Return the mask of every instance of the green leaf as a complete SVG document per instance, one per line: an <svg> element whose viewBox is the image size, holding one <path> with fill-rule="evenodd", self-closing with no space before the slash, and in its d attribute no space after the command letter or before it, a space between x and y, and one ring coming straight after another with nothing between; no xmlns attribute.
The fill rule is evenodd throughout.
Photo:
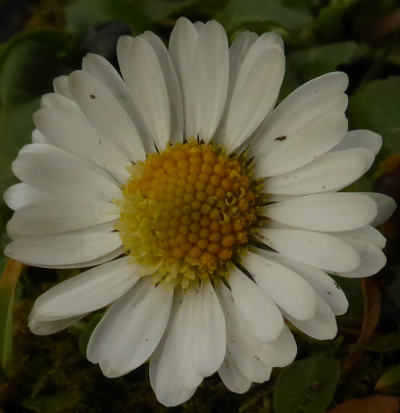
<svg viewBox="0 0 400 413"><path fill-rule="evenodd" d="M221 11L216 14L215 18L223 24L228 31L235 30L249 23L266 22L272 22L290 31L298 30L312 22L313 18L309 9L301 5L292 5L292 7L287 6L285 2L280 0L231 0Z"/></svg>
<svg viewBox="0 0 400 413"><path fill-rule="evenodd" d="M385 391L400 387L400 365L399 365L390 369L381 376L377 382L375 388L380 391Z"/></svg>
<svg viewBox="0 0 400 413"><path fill-rule="evenodd" d="M379 156L381 160L392 154L400 151L400 141L399 137L400 129L400 77L390 77L383 80L376 80L369 83L356 92L350 102L349 109L349 116L352 129L369 129L381 134L383 138L383 146Z"/></svg>
<svg viewBox="0 0 400 413"><path fill-rule="evenodd" d="M379 337L375 339L369 344L368 349L370 351L381 353L395 351L400 349L400 331L395 333L387 334L383 336Z"/></svg>
<svg viewBox="0 0 400 413"><path fill-rule="evenodd" d="M340 366L337 360L319 355L295 362L287 368L282 371L275 386L273 398L274 410L277 413L323 413L329 405L333 397L340 375Z"/></svg>
<svg viewBox="0 0 400 413"><path fill-rule="evenodd" d="M326 39L329 40L339 39L343 37L345 33L345 29L344 16L347 11L353 6L360 2L360 0L333 0L327 5L321 9L315 23L316 30Z"/></svg>
<svg viewBox="0 0 400 413"><path fill-rule="evenodd" d="M137 34L147 29L150 22L149 18L143 11L143 2L132 0L80 0L66 7L66 25L68 30L79 36L85 36L92 27L109 21L118 20L126 23L130 28L133 34Z"/></svg>
<svg viewBox="0 0 400 413"><path fill-rule="evenodd" d="M367 53L368 49L366 46L363 47L354 42L349 41L347 42L334 43L321 46L317 46L293 52L288 57L288 67L296 74L299 85L313 78L338 69L340 65L348 64L353 62Z"/></svg>

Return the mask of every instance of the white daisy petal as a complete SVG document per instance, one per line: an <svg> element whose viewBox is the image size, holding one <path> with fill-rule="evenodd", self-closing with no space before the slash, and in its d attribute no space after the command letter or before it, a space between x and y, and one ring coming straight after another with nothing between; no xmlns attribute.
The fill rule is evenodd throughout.
<svg viewBox="0 0 400 413"><path fill-rule="evenodd" d="M199 290L192 286L182 297L177 299L175 314L171 316L170 323L162 340L150 361L151 383L156 394L158 400L167 406L171 406L182 403L192 394L193 389L197 387L205 376L213 374L220 366L224 359L226 346L225 333L225 322L223 313L214 291L210 283L203 283ZM171 376L171 368L175 373Z"/></svg>
<svg viewBox="0 0 400 413"><path fill-rule="evenodd" d="M54 234L82 229L118 219L120 212L118 207L113 204L97 201L84 201L56 200L52 201L39 203L28 205L17 210L7 225L7 231L12 238L28 236L38 236Z"/></svg>
<svg viewBox="0 0 400 413"><path fill-rule="evenodd" d="M157 54L164 77L168 93L171 116L171 124L170 141L174 143L177 142L182 142L184 130L184 116L182 96L178 78L169 53L161 39L153 33L149 31L147 31L142 35L152 47L155 53Z"/></svg>
<svg viewBox="0 0 400 413"><path fill-rule="evenodd" d="M251 381L242 374L238 368L233 358L228 351L225 359L218 371L219 376L226 387L231 391L239 394L243 394L249 389L251 385Z"/></svg>
<svg viewBox="0 0 400 413"><path fill-rule="evenodd" d="M63 110L67 112L70 112L83 118L85 118L83 113L79 107L75 102L75 101L62 95L55 93L49 93L42 96L41 101L41 108L46 109L56 109Z"/></svg>
<svg viewBox="0 0 400 413"><path fill-rule="evenodd" d="M258 351L260 358L263 362L268 363L272 366L277 367L284 367L288 365L293 362L296 356L297 352L297 345L292 333L285 324L284 327L278 339L273 342L269 343L262 343L257 345Z"/></svg>
<svg viewBox="0 0 400 413"><path fill-rule="evenodd" d="M53 80L53 84L54 92L67 98L72 99L71 91L69 85L68 81L68 77L64 75L58 77Z"/></svg>
<svg viewBox="0 0 400 413"><path fill-rule="evenodd" d="M217 289L219 298L224 312L226 323L227 353L231 356L239 370L247 379L253 382L261 383L267 380L271 373L271 367L266 365L262 362L252 346L251 335L246 335L245 331L243 328L244 324L238 315L236 307L234 303L232 295L226 286L222 284Z"/></svg>
<svg viewBox="0 0 400 413"><path fill-rule="evenodd" d="M377 214L377 208L376 203L364 195L355 193L320 193L298 197L285 201L266 206L264 210L266 216L286 225L310 230L331 232L351 230L359 228L371 223Z"/></svg>
<svg viewBox="0 0 400 413"><path fill-rule="evenodd" d="M294 115L309 105L318 112L314 113L312 109L308 115L310 121L314 117L316 113L320 113L317 106L313 104L321 98L331 98L344 92L348 85L348 78L346 74L342 72L332 72L313 79L298 88L282 101L272 113L266 121L268 124L268 130L272 133L273 129L284 131L283 127L290 127L288 120L305 124ZM326 107L325 111L329 111L328 107Z"/></svg>
<svg viewBox="0 0 400 413"><path fill-rule="evenodd" d="M382 137L378 134L374 132L367 130L353 130L348 132L342 141L336 146L331 151L339 151L348 149L353 148L364 148L370 150L374 155L378 154L382 146Z"/></svg>
<svg viewBox="0 0 400 413"><path fill-rule="evenodd" d="M341 141L347 130L347 120L343 112L331 111L316 117L306 124L293 132L275 137L270 145L268 145L267 150L260 148L259 153L256 157L256 170L258 175L267 176L274 176L284 174L306 165L328 151L339 142Z"/></svg>
<svg viewBox="0 0 400 413"><path fill-rule="evenodd" d="M293 270L307 281L321 297L324 301L328 303L336 315L342 315L348 310L348 301L343 291L335 280L334 280L326 273L319 269L306 264L301 263L277 253L263 250L259 250L259 254L271 259L272 260L282 264Z"/></svg>
<svg viewBox="0 0 400 413"><path fill-rule="evenodd" d="M85 316L87 314L83 314L75 317L62 319L51 321L38 321L32 312L28 322L28 325L32 333L36 335L49 335L57 333L67 328Z"/></svg>
<svg viewBox="0 0 400 413"><path fill-rule="evenodd" d="M375 227L379 226L386 222L392 215L397 207L396 203L394 199L384 194L371 192L362 193L371 198L377 203L378 211L377 215L371 225Z"/></svg>
<svg viewBox="0 0 400 413"><path fill-rule="evenodd" d="M284 325L282 315L274 303L265 295L257 284L244 275L241 271L235 269L230 272L229 279L229 284L231 288L233 297L237 310L241 317L248 326L249 331L253 334L254 338L262 342L269 342L275 340L280 334Z"/></svg>
<svg viewBox="0 0 400 413"><path fill-rule="evenodd" d="M125 111L121 106L116 98L108 88L99 80L94 76L84 71L75 71L69 77L69 83L74 99L96 129L123 150L131 160L135 162L145 160L145 152L143 144L136 128Z"/></svg>
<svg viewBox="0 0 400 413"><path fill-rule="evenodd" d="M386 244L386 239L378 230L371 226L367 226L354 230L346 231L337 233L336 235L351 238L361 239L371 243L377 246L378 248L383 249Z"/></svg>
<svg viewBox="0 0 400 413"><path fill-rule="evenodd" d="M129 176L127 172L126 168L130 163L129 158L115 145L99 133L93 128L89 122L80 116L64 110L56 109L42 109L35 113L34 120L36 126L47 138L48 143L61 148L104 169L114 171L122 175Z"/></svg>
<svg viewBox="0 0 400 413"><path fill-rule="evenodd" d="M274 302L294 317L304 320L310 319L314 315L316 302L316 295L313 289L308 283L292 270L265 257L254 253L249 253L242 262L244 266L254 278L257 283L266 295L271 298Z"/></svg>
<svg viewBox="0 0 400 413"><path fill-rule="evenodd" d="M47 137L46 137L37 129L35 129L32 133L32 143L41 143L50 144L50 142Z"/></svg>
<svg viewBox="0 0 400 413"><path fill-rule="evenodd" d="M337 332L337 325L335 316L332 310L326 302L318 296L317 299L317 307L315 315L312 319L304 321L299 321L294 318L287 315L286 316L291 323L300 330L309 336L315 339L322 340L328 340L332 339L336 336Z"/></svg>
<svg viewBox="0 0 400 413"><path fill-rule="evenodd" d="M107 344L100 353L100 366L104 374L108 377L116 377L128 373L143 364L150 356L158 344L165 330L169 317L172 303L173 291L166 289L162 286L155 287L149 280L143 279L139 284L113 306L108 311L93 333L93 341L109 336ZM117 319L110 313L117 312ZM96 347L96 343L91 343L92 348Z"/></svg>
<svg viewBox="0 0 400 413"><path fill-rule="evenodd" d="M198 42L198 33L194 25L187 19L181 16L177 21L170 37L169 46L170 54L180 82L184 107L184 117L185 137L195 137L198 131L194 109L196 102L195 88L193 80L193 68L197 42Z"/></svg>
<svg viewBox="0 0 400 413"><path fill-rule="evenodd" d="M124 79L127 84L144 121L159 149L165 149L166 144L170 137L171 125L171 117L168 93L166 83L160 61L154 49L144 36L134 38L126 36L124 36L119 39L117 47L117 52L120 69Z"/></svg>
<svg viewBox="0 0 400 413"><path fill-rule="evenodd" d="M269 112L276 101L283 78L285 60L282 52L274 49L260 49L261 54L251 52L258 46L256 41L244 59L239 69L233 89L223 126L217 137L226 145L228 151L233 151L243 143L259 125Z"/></svg>
<svg viewBox="0 0 400 413"><path fill-rule="evenodd" d="M115 250L121 245L121 240L118 233L105 232L103 233L86 233L84 231L79 231L46 236L19 238L9 243L4 250L4 254L11 258L29 265L47 268L64 268L74 263L74 267L85 266L79 264L98 259Z"/></svg>
<svg viewBox="0 0 400 413"><path fill-rule="evenodd" d="M46 202L50 202L55 200L56 198L50 195L43 192L37 190L31 186L24 183L19 183L9 187L3 195L3 198L8 207L15 211L28 205Z"/></svg>
<svg viewBox="0 0 400 413"><path fill-rule="evenodd" d="M334 236L323 233L293 229L260 229L260 234L265 244L284 255L294 259L302 263L310 265L324 270L337 272L342 271L352 271L360 265L360 255L347 243Z"/></svg>
<svg viewBox="0 0 400 413"><path fill-rule="evenodd" d="M379 247L363 239L350 238L341 236L340 238L354 249L358 253L361 258L361 263L357 268L351 271L336 271L335 274L348 278L354 278L367 277L377 273L386 265L386 257Z"/></svg>
<svg viewBox="0 0 400 413"><path fill-rule="evenodd" d="M194 86L195 92L194 110L197 122L195 135L207 142L213 137L221 118L225 104L227 95L229 75L229 61L228 42L226 34L224 30L220 24L214 21L210 21L203 26L198 35L198 39L194 61L193 74L192 81Z"/></svg>
<svg viewBox="0 0 400 413"><path fill-rule="evenodd" d="M18 156L12 165L12 169L15 175L21 180L38 190L64 198L81 199L93 199L109 201L115 198L120 198L121 194L120 189L106 173L97 167L86 162L59 148L45 144L30 144L22 148Z"/></svg>
<svg viewBox="0 0 400 413"><path fill-rule="evenodd" d="M295 195L300 195L321 192L339 190L347 186L359 178L369 169L373 162L374 158L373 153L366 149L362 148L354 148L343 151L339 151L327 153L305 166L286 174L272 177L266 181L265 186L266 192L274 194Z"/></svg>
<svg viewBox="0 0 400 413"><path fill-rule="evenodd" d="M258 38L257 34L249 31L245 31L238 34L238 35L232 43L229 49L229 82L228 97L227 101L229 102L231 99L233 91L233 88L236 82L238 73L241 66L243 62L247 55L250 48Z"/></svg>
<svg viewBox="0 0 400 413"><path fill-rule="evenodd" d="M129 257L123 257L94 268L66 280L60 283L43 293L36 301L33 309L35 317L38 321L51 321L60 319L69 318L94 311L111 303L127 292L139 279L138 275L141 267L136 264L129 263Z"/></svg>
<svg viewBox="0 0 400 413"><path fill-rule="evenodd" d="M81 261L77 263L67 264L62 265L62 268L65 269L71 268L72 269L83 268L87 268L103 264L112 260L122 255L124 251L122 245L121 245L116 248L108 253L97 258L89 260ZM45 268L52 268L57 269L61 267L58 265L51 265L47 264Z"/></svg>
<svg viewBox="0 0 400 413"><path fill-rule="evenodd" d="M98 78L113 94L122 108L126 111L142 139L143 144L147 152L153 152L154 148L152 144L152 139L149 139L149 133L140 114L138 107L135 103L128 87L112 64L103 57L95 54L89 53L83 58L82 65L82 69Z"/></svg>

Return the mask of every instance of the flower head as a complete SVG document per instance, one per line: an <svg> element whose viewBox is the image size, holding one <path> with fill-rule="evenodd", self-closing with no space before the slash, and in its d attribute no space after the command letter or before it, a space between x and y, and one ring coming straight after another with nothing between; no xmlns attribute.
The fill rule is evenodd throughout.
<svg viewBox="0 0 400 413"><path fill-rule="evenodd" d="M29 265L51 268L92 268L51 288L37 299L28 322L35 335L56 333L93 311L109 306L90 338L86 356L109 377L123 376L150 359L150 381L159 401L170 407L190 399L203 378L218 372L225 385L234 392L244 393L252 383L268 381L272 367L289 365L296 355L296 344L286 321L315 339L332 339L337 331L335 316L346 312L348 304L345 295L328 273L346 277L362 277L376 274L387 262L381 250L386 240L375 228L392 214L395 202L382 194L338 192L368 171L381 145L381 136L369 131L348 131L345 117L347 77L343 72L328 73L303 85L275 107L284 73L284 53L281 38L274 33L241 33L229 47L224 29L215 21L193 24L181 17L173 29L168 50L157 36L149 31L135 38L123 35L118 42L117 53L121 75L104 58L91 54L84 57L82 70L54 79L54 92L42 97L42 108L34 115L33 143L21 149L12 170L22 182L6 191L5 200L15 212L7 227L11 240L4 253Z"/></svg>

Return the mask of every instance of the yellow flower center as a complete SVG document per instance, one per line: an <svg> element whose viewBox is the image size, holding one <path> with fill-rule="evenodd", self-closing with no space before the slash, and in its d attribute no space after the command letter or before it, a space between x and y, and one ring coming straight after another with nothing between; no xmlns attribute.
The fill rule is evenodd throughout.
<svg viewBox="0 0 400 413"><path fill-rule="evenodd" d="M132 255L136 261L151 269L154 274L156 282L165 282L187 288L192 281L200 279L216 279L227 276L229 263L248 242L249 233L254 227L256 219L257 193L245 160L226 155L223 150L212 145L189 141L188 143L171 145L160 154L149 154L146 161L130 167L131 176L123 188L123 199L116 201L121 210L121 218L116 227L119 231L126 253Z"/></svg>

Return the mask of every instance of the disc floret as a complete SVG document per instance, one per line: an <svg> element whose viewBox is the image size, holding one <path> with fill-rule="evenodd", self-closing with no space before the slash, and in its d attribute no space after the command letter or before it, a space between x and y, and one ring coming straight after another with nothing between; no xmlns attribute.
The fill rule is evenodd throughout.
<svg viewBox="0 0 400 413"><path fill-rule="evenodd" d="M213 145L191 141L181 144L169 145L164 152L148 155L146 161L130 167L131 176L123 188L123 198L117 202L121 210L121 218L116 227L119 231L126 253L132 255L140 264L153 269L156 282L164 282L186 288L196 279L216 279L227 276L229 263L247 245L249 234L256 222L257 196L251 176L251 172L244 159L233 156L227 156L222 149Z"/></svg>

